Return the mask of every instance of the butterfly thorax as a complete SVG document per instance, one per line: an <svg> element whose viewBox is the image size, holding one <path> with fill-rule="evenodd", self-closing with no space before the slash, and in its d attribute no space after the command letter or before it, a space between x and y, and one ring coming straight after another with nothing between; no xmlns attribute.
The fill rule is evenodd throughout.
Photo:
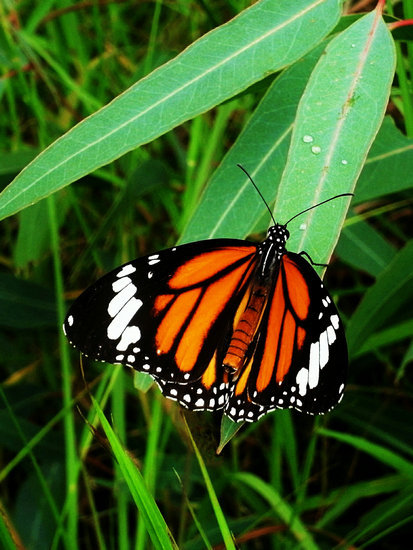
<svg viewBox="0 0 413 550"><path fill-rule="evenodd" d="M278 268L280 260L286 251L285 245L289 237L289 233L285 226L280 224L276 224L268 229L267 237L259 246L257 251L260 256L259 268L259 275L264 281L273 277L274 273Z"/></svg>

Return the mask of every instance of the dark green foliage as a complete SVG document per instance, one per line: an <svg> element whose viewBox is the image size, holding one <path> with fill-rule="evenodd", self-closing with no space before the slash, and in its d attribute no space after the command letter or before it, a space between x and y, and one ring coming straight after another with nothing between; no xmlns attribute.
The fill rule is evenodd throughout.
<svg viewBox="0 0 413 550"><path fill-rule="evenodd" d="M413 314L411 192L413 185L412 33L396 31L397 72L392 84L395 56L391 34L376 12L341 18L338 0L261 0L233 21L250 3L245 1L107 2L21 2L0 2L0 190L1 243L0 296L1 385L0 390L0 548L43 549L212 548L278 549L351 547L404 548L413 520L412 349ZM340 238L325 280L346 321L350 355L349 384L342 403L332 414L316 418L278 410L252 425L245 425L230 439L231 426L224 424L225 447L218 458L221 415L185 413L141 380L135 382L126 369L84 361L68 346L60 327L69 301L101 274L131 258L182 242L205 238L258 236L268 225L268 212L236 163L248 169L281 223L313 203L343 192L356 193L345 223L346 203L339 200L291 223L290 250L304 249L318 262L327 262ZM413 17L411 0L402 1L392 19ZM389 115L382 118L390 95Z"/></svg>

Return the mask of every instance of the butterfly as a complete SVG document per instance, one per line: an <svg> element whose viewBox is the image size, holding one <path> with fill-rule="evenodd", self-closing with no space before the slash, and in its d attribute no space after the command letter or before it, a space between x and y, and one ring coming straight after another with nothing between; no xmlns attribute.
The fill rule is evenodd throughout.
<svg viewBox="0 0 413 550"><path fill-rule="evenodd" d="M69 342L89 358L115 364L123 364L152 376L165 397L175 400L188 409L196 411L221 411L235 422L252 422L274 409L291 408L311 414L322 414L331 410L343 397L347 366L347 347L343 326L336 307L315 270L307 254L286 251L286 242L290 235L286 225L303 211L284 224L275 223L269 229L265 241L258 243L233 239L217 239L195 242L174 247L130 261L102 277L79 296L69 309L63 328ZM329 199L305 210L305 212L333 199Z"/></svg>

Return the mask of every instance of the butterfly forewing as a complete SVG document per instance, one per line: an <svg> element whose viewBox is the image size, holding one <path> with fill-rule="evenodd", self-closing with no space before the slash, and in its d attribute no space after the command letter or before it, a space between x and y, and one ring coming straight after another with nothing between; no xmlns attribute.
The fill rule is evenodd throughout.
<svg viewBox="0 0 413 550"><path fill-rule="evenodd" d="M255 266L256 245L242 241L224 240L205 241L201 251L197 242L162 251L125 264L103 277L85 291L72 305L65 320L64 330L70 342L84 354L96 360L127 365L152 375L165 395L192 409L212 410L224 406L228 391L228 377L221 366L226 342L229 338L236 309L247 291Z"/></svg>

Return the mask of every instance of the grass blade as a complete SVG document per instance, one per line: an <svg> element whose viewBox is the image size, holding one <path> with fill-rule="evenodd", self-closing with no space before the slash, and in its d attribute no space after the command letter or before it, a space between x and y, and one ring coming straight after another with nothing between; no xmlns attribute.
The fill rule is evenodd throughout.
<svg viewBox="0 0 413 550"><path fill-rule="evenodd" d="M141 474L138 469L122 446L97 402L92 398L99 419L111 446L111 448L122 472L126 483L144 522L155 548L164 549L173 548L177 547L166 523L146 485Z"/></svg>

